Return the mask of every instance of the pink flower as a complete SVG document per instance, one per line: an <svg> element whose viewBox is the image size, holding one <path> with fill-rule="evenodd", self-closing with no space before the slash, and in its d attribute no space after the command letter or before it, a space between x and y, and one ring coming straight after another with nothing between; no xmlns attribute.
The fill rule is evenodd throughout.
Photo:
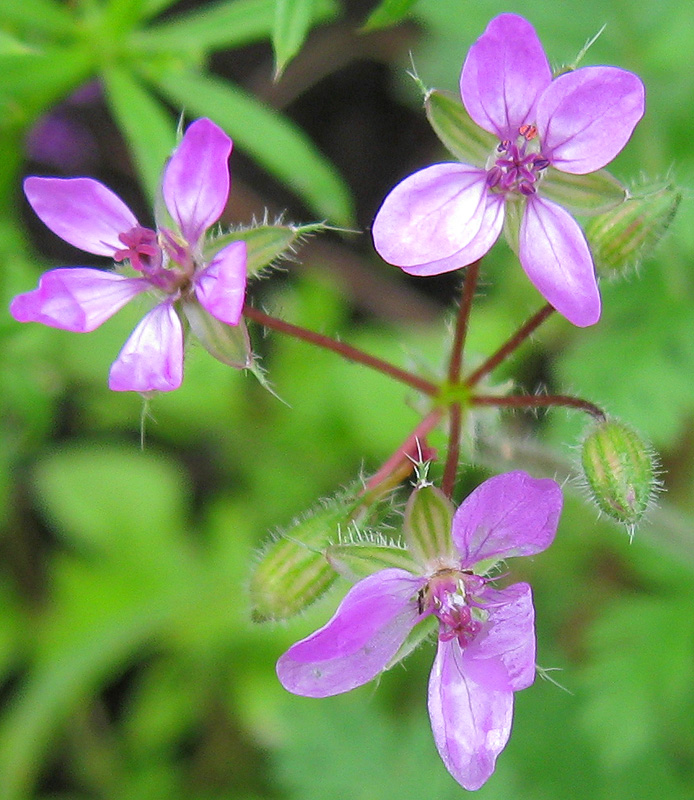
<svg viewBox="0 0 694 800"><path fill-rule="evenodd" d="M561 489L552 479L535 480L524 472L511 472L487 480L464 501L452 520L452 547L422 564L421 576L399 568L388 568L364 578L348 592L332 619L322 628L290 648L277 662L277 675L285 688L298 695L321 698L345 692L366 683L386 669L415 625L431 615L438 619L438 648L430 678L428 706L435 743L447 769L465 789L478 789L489 777L510 734L514 692L531 685L535 675L534 611L530 586L522 582L503 589L493 589L488 578L473 571L477 563L539 553L549 546L554 537L562 504Z"/></svg>
<svg viewBox="0 0 694 800"><path fill-rule="evenodd" d="M645 111L644 86L632 72L606 66L580 68L553 79L550 66L532 25L520 16L503 14L493 19L467 55L459 82L463 103L472 120L500 141L484 164L444 163L425 168L402 181L388 194L373 223L373 236L376 249L385 260L414 275L433 275L457 269L481 258L496 241L513 205L513 217L521 216L517 248L522 268L545 299L576 326L593 325L600 317L600 300L591 253L580 226L564 208L541 195L542 181L549 169L580 176L601 169L622 150Z"/></svg>
<svg viewBox="0 0 694 800"><path fill-rule="evenodd" d="M190 125L164 171L162 186L163 199L173 224L159 227L158 232L142 226L122 200L101 183L89 178L68 179L28 177L24 184L25 193L34 211L56 235L86 252L111 258L118 263L127 261L140 276L128 277L117 273L83 267L55 269L43 274L36 289L13 298L10 313L20 322L32 321L74 332L91 332L137 295L151 290L159 301L133 331L110 370L109 385L112 390L146 392L175 390L182 383L184 335L179 310L196 303L219 321L234 326L240 322L246 283L246 244L239 240L220 249L207 264L202 253L206 232L221 216L228 197L230 181L228 163L233 141L209 119L200 119Z"/></svg>

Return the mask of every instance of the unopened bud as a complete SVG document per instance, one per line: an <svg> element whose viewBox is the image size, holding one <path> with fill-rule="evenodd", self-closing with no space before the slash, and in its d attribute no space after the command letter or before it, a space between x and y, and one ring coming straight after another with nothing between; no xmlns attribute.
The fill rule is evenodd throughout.
<svg viewBox="0 0 694 800"><path fill-rule="evenodd" d="M588 220L585 227L585 232L590 244L598 274L605 277L616 277L638 266L641 261L650 255L670 225L681 200L681 193L670 184L662 184L631 197L612 210Z"/></svg>
<svg viewBox="0 0 694 800"><path fill-rule="evenodd" d="M325 553L327 547L340 539L340 531L349 526L350 516L360 502L353 497L345 496L327 501L298 519L264 549L252 574L250 585L251 613L255 622L287 619L303 611L326 592L337 578L337 573L327 560Z"/></svg>
<svg viewBox="0 0 694 800"><path fill-rule="evenodd" d="M582 464L592 497L602 512L628 527L630 534L650 505L657 487L655 455L649 445L629 427L616 420L606 420L597 424L584 440L582 447Z"/></svg>

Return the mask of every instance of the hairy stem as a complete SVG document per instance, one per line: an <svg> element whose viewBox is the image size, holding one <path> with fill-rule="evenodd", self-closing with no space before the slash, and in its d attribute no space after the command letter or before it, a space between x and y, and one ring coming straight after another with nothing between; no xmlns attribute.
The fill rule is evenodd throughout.
<svg viewBox="0 0 694 800"><path fill-rule="evenodd" d="M519 328L517 332L510 338L491 356L465 379L468 386L474 386L501 363L529 337L554 311L552 305L546 304Z"/></svg>
<svg viewBox="0 0 694 800"><path fill-rule="evenodd" d="M462 297L458 314L448 370L448 380L451 385L459 383L462 367L464 350L472 305L479 275L480 262L478 261L468 266L466 271ZM449 431L446 462L442 482L442 490L447 497L451 497L454 489L459 457L462 411L460 403L453 403L450 408Z"/></svg>
<svg viewBox="0 0 694 800"><path fill-rule="evenodd" d="M589 414L599 421L603 421L607 418L605 412L596 405L581 398L565 395L517 395L515 396L471 396L470 403L474 406L487 406L523 409L545 407L568 407L583 411Z"/></svg>
<svg viewBox="0 0 694 800"><path fill-rule="evenodd" d="M247 318L272 329L317 346L334 352L346 359L367 366L411 387L429 396L434 396L439 392L439 388L436 384L419 377L388 362L330 337L287 322L267 314L247 304L244 308L243 314Z"/></svg>

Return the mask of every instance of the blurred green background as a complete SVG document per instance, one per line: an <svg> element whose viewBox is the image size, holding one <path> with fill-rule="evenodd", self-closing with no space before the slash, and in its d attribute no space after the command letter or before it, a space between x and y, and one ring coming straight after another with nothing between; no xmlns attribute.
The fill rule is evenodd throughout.
<svg viewBox="0 0 694 800"><path fill-rule="evenodd" d="M278 83L272 83L274 3L250 0L222 3L129 0L66 2L0 0L0 254L4 307L51 265L94 264L41 227L21 195L21 175L94 175L122 194L145 224L158 170L172 143L179 113L213 116L234 138L232 194L224 222L241 225L268 212L298 223L317 219L366 230L386 191L415 168L447 158L427 124L409 70L412 61L425 84L455 91L464 54L494 14L515 10L533 22L554 66L571 62L586 41L607 24L583 64L615 64L639 72L647 86L647 115L612 169L623 181L669 177L685 191L678 216L658 252L625 281L601 284L605 310L600 325L582 331L554 318L492 380L583 395L642 431L662 455L666 493L634 539L599 517L571 477L557 541L547 553L509 566L514 577L532 582L537 603L539 663L566 691L545 680L518 694L513 737L479 798L629 800L694 797L694 310L693 103L694 7L690 0L523 2L419 0L403 22L364 34L359 29L376 2L314 3L308 37ZM133 303L94 333L81 336L0 318L0 505L3 523L0 541L0 799L372 800L462 797L464 793L437 759L426 711L426 684L434 648L427 644L378 682L344 696L319 701L289 696L277 683L273 663L286 647L327 620L345 586L297 620L275 627L250 623L247 585L257 549L267 536L362 472L373 473L417 423L420 398L385 378L279 335L250 332L280 402L251 377L228 369L194 346L188 354L183 388L153 399L147 411L145 448L139 449L141 398L107 391L108 366L143 311ZM379 261L365 233L316 237L280 273L250 289L255 304L430 375L442 374L459 274L416 281ZM575 469L585 418L558 410L540 417L518 414L489 419L484 439L464 454L469 487L489 473L511 468L563 478ZM485 262L471 327L470 352L482 357L493 351L542 301L501 243ZM275 50L293 51L275 27Z"/></svg>

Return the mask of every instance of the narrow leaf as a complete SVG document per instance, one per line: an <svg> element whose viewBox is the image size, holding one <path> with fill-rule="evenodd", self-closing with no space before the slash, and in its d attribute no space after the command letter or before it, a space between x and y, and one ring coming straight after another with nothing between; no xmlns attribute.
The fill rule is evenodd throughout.
<svg viewBox="0 0 694 800"><path fill-rule="evenodd" d="M29 26L34 34L38 32L51 33L63 33L74 30L75 21L65 5L47 0L0 0L0 18L4 25L13 24Z"/></svg>
<svg viewBox="0 0 694 800"><path fill-rule="evenodd" d="M313 12L314 0L276 0L272 40L275 57L275 80L279 79L290 60L297 54L304 42L310 28Z"/></svg>
<svg viewBox="0 0 694 800"><path fill-rule="evenodd" d="M369 32L396 24L404 19L418 0L383 0L376 8L372 10L365 23L362 29L363 32Z"/></svg>
<svg viewBox="0 0 694 800"><path fill-rule="evenodd" d="M135 34L132 41L145 52L170 50L201 51L236 47L267 38L272 34L274 19L274 0L227 0L222 2L206 6L199 10L180 14L166 21Z"/></svg>
<svg viewBox="0 0 694 800"><path fill-rule="evenodd" d="M13 107L21 110L21 118L24 123L30 122L49 106L61 100L92 76L93 58L92 54L80 48L51 47L36 55L0 55L0 101L8 99ZM0 125L7 121L2 119Z"/></svg>
<svg viewBox="0 0 694 800"><path fill-rule="evenodd" d="M123 132L132 152L134 162L146 193L150 200L154 199L158 192L163 169L176 143L176 129L169 113L155 96L148 91L126 70L114 67L104 72L103 76L107 100L113 115Z"/></svg>
<svg viewBox="0 0 694 800"><path fill-rule="evenodd" d="M307 136L284 117L233 85L214 77L188 72L168 72L151 77L159 89L175 104L184 108L188 114L208 116L228 132L238 146L245 150L270 172L299 195L314 211L341 226L349 227L354 225L353 204L349 191L333 165L323 157Z"/></svg>
<svg viewBox="0 0 694 800"><path fill-rule="evenodd" d="M35 52L32 47L24 43L24 42L4 31L0 30L0 56L7 56L26 55Z"/></svg>

